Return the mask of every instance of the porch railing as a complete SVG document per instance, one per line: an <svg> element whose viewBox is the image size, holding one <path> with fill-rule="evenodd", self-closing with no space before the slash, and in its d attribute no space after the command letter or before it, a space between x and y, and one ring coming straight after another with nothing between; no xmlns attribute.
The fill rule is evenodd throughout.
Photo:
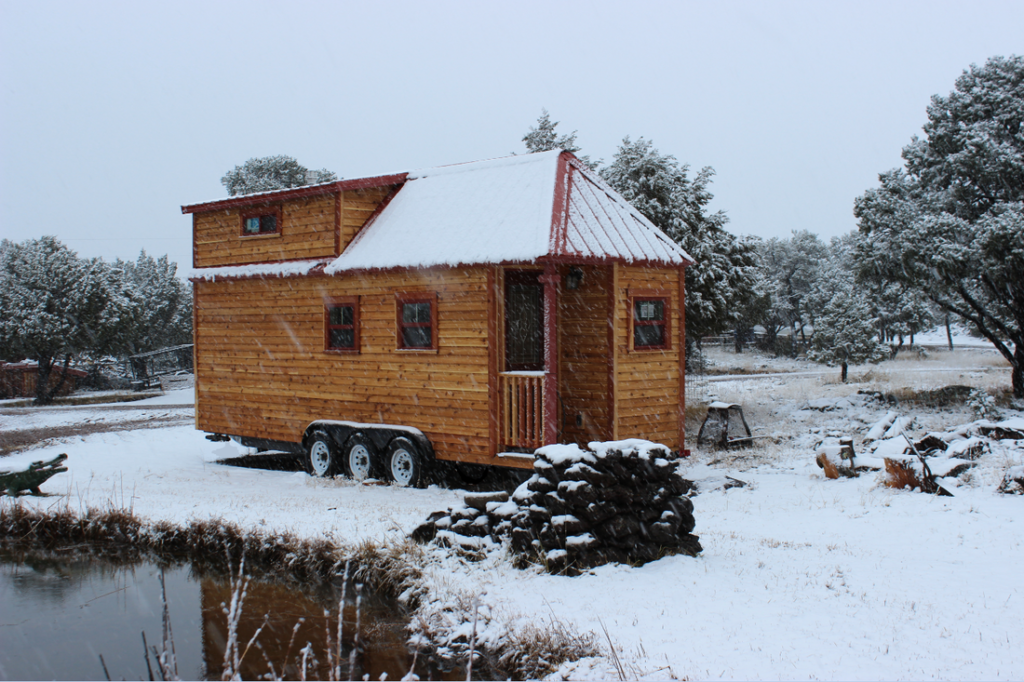
<svg viewBox="0 0 1024 682"><path fill-rule="evenodd" d="M544 445L544 372L508 372L499 374L500 410L500 418L499 422L501 446L507 448L522 448L535 449Z"/></svg>

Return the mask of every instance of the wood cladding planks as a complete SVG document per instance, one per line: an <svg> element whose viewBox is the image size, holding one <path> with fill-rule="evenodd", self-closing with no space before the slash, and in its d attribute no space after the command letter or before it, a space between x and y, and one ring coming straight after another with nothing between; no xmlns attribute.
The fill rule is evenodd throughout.
<svg viewBox="0 0 1024 682"><path fill-rule="evenodd" d="M299 442L309 422L326 418L415 426L428 435L439 458L483 461L490 458L486 272L482 269L363 274L344 278L294 278L196 283L197 329L201 329L196 370L198 397L197 421L203 430ZM438 293L438 352L397 351L395 294L418 290ZM325 297L360 296L360 353L343 355L324 352L323 307Z"/></svg>
<svg viewBox="0 0 1024 682"><path fill-rule="evenodd" d="M285 201L281 204L282 218L278 233L269 235L241 236L241 208L193 214L195 267L225 266L310 258L328 257L339 254L378 207L391 188L372 188L341 192L340 202L334 194Z"/></svg>
<svg viewBox="0 0 1024 682"><path fill-rule="evenodd" d="M581 266L583 277L579 290L568 290L563 286L560 292L558 312L559 387L561 440L585 446L590 441L611 439L611 412L609 404L607 310L608 288L608 266ZM563 284L569 271L569 266L562 266L559 271Z"/></svg>
<svg viewBox="0 0 1024 682"><path fill-rule="evenodd" d="M615 312L615 345L617 353L616 390L618 438L642 438L662 443L674 449L679 449L684 446L680 441L679 416L681 408L679 396L681 355L678 348L682 306L684 302L680 300L679 269L667 269L619 266ZM636 351L630 349L630 324L629 289L660 291L668 297L671 311L669 332L673 338L672 349Z"/></svg>
<svg viewBox="0 0 1024 682"><path fill-rule="evenodd" d="M337 277L292 277L195 283L197 429L298 443L308 423L318 419L339 419L420 427L433 442L438 458L492 464L498 447L497 373L504 330L500 268L470 268L353 273ZM639 437L680 448L681 271L619 265L583 265L583 285L572 292L563 286L569 266L562 266L558 310L558 440L583 444L593 440ZM672 350L632 351L629 346L629 290L661 290L670 299ZM438 349L426 352L397 349L395 293L431 292L437 294ZM324 352L324 300L331 297L359 297L359 354Z"/></svg>

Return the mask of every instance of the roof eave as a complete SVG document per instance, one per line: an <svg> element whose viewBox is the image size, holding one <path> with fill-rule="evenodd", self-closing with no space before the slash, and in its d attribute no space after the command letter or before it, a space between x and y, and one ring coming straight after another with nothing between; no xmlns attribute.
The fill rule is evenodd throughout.
<svg viewBox="0 0 1024 682"><path fill-rule="evenodd" d="M398 173L389 175L343 180L336 182L241 196L185 206L180 207L183 214L206 212L266 204L309 197L335 194L339 192L390 186L404 183L409 173Z"/></svg>

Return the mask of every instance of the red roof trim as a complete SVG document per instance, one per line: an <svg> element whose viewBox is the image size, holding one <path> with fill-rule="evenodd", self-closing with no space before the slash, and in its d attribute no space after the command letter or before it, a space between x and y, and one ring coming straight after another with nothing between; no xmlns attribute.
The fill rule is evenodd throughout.
<svg viewBox="0 0 1024 682"><path fill-rule="evenodd" d="M182 214L213 211L285 201L314 196L328 195L343 191L373 188L404 183L409 173L401 173L389 175L343 180L337 182L242 196L191 205L181 206Z"/></svg>
<svg viewBox="0 0 1024 682"><path fill-rule="evenodd" d="M191 282L207 281L228 281L254 279L318 277L342 277L367 273L390 273L411 272L421 270L453 270L475 268L484 268L496 266L507 267L535 266L550 263L558 265L609 265L614 262L626 266L663 268L667 269L688 267L689 263L682 264L658 260L628 260L624 258L569 255L565 256L542 256L535 260L474 263L450 264L436 265L422 268L401 266L382 268L365 268L346 270L330 275L323 273L328 261L315 266L306 274L288 273L284 274L220 275L211 280L199 274L188 277ZM209 269L236 266L211 266ZM274 261L271 263L283 263L292 261ZM262 265L265 263L252 263L246 265ZM197 273L201 273L204 269L196 269Z"/></svg>
<svg viewBox="0 0 1024 682"><path fill-rule="evenodd" d="M549 252L553 254L562 254L565 226L568 219L568 206L570 173L568 160L571 154L563 151L558 158L554 190L551 226L549 237Z"/></svg>

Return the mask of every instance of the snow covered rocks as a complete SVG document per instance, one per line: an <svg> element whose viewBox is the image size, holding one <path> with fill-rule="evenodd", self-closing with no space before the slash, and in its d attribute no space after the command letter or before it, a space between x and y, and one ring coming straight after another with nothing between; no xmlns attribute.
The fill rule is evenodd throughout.
<svg viewBox="0 0 1024 682"><path fill-rule="evenodd" d="M535 473L514 492L510 500L506 493L468 494L463 507L435 514L412 534L415 540L424 541L435 535L435 541L470 552L483 550L507 539L517 567L541 563L549 572L574 574L589 567L615 562L639 565L674 552L694 556L702 550L697 537L691 533L695 525L692 502L684 495L694 487L677 473L677 457L663 446L639 439L589 444L589 451L574 445L552 445L537 450L534 465Z"/></svg>

